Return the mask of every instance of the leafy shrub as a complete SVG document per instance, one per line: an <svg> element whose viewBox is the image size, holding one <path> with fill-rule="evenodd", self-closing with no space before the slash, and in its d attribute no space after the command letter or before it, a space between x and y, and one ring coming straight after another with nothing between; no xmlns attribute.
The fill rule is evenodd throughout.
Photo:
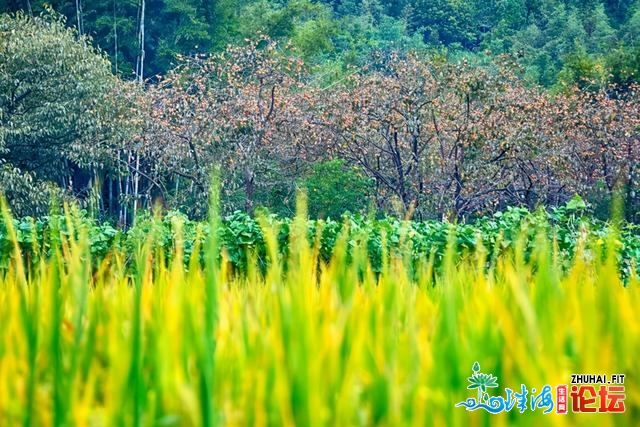
<svg viewBox="0 0 640 427"><path fill-rule="evenodd" d="M306 178L302 180L302 186L307 191L309 203L309 213L312 218L340 218L344 212L363 213L369 208L370 195L372 191L372 182L357 169L346 165L343 160L336 159L315 164L312 170Z"/></svg>
<svg viewBox="0 0 640 427"><path fill-rule="evenodd" d="M487 252L488 262L500 255L512 252L520 245L526 258L534 251L540 235L556 244L559 258L566 268L570 266L578 246L595 245L593 251L614 249L622 272L627 278L635 271L640 273L640 226L624 223L618 227L587 215L586 205L579 199L573 199L567 205L547 211L543 210L531 212L524 208L513 208L479 219L472 224L458 224L436 221L402 221L396 218L371 219L356 215L345 215L340 219L309 220L307 225L309 242L318 246L320 261L327 263L335 254L335 244L343 237L347 242L347 262L351 256L350 249L366 242L367 253L374 273L382 271L385 256L409 258L405 264L418 268L423 263L432 261L436 270L440 267L446 256L448 248L463 256L482 250ZM108 223L100 223L88 217L85 211L76 211L72 234L77 238L80 229L85 229L89 237L90 251L95 266L104 259L111 249L124 248L127 254L133 254L153 236L154 250L169 262L179 240L184 252L185 263L189 263L195 246L203 244L210 231L209 224L190 220L179 212L169 212L162 218L148 216L140 217L135 226L126 231L116 229ZM264 272L270 263L263 233L258 220L242 212L238 211L223 218L217 236L233 272L245 274L249 263L254 256L259 269ZM60 232L66 236L72 235L64 216L50 216L35 220L31 218L13 219L13 226L17 233L17 240L27 259L38 259L41 253L47 254L50 247L52 223L60 223ZM280 253L284 258L289 252L291 219L270 215L264 219L269 224L278 228L278 241ZM0 219L0 267L6 266L12 250L12 244L4 223Z"/></svg>

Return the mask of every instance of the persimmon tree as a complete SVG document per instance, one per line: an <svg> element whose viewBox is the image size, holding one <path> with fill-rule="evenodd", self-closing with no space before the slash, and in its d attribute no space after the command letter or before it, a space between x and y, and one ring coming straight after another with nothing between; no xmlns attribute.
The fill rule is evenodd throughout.
<svg viewBox="0 0 640 427"><path fill-rule="evenodd" d="M587 198L600 181L609 198L620 181L630 197L637 197L638 106L633 89L620 99L605 92L588 94L576 90L552 94L524 83L512 59L505 57L489 65L447 62L437 57L391 55L329 87L318 87L308 80L300 62L280 55L274 43L263 38L243 48L233 47L219 55L186 59L182 66L149 91L151 124L144 133L143 156L154 170L146 172L164 186L165 194L173 193L187 200L205 200L211 165L222 166L226 199L241 195L228 206L242 205L247 212L253 210L257 191L295 181L311 163L341 158L348 167L358 166L375 181L375 197L379 210L404 214L414 210L419 218L448 216L458 219L515 205L535 206L562 204L577 193Z"/></svg>
<svg viewBox="0 0 640 427"><path fill-rule="evenodd" d="M566 168L565 177L575 191L596 202L606 202L615 194L621 196L627 206L627 213L630 217L637 216L640 204L640 95L638 86L632 86L622 93L618 93L612 90L602 90L595 93L583 92L574 89L557 97L557 102L562 106L557 110L555 126L555 137L564 141L562 145Z"/></svg>
<svg viewBox="0 0 640 427"><path fill-rule="evenodd" d="M152 97L150 139L145 150L165 176L174 183L175 188L187 186L192 192L192 198L206 200L210 169L216 165L221 167L224 191L228 196L240 190L244 200L244 209L249 212L254 208L257 187L270 185L268 181L257 177L267 178L271 169L277 169L281 180L286 180L286 171L300 159L300 141L304 136L298 123L304 116L290 100L302 91L303 83L301 78L302 62L279 54L275 43L263 36L254 41L248 41L244 47L230 47L221 54L188 58L149 92Z"/></svg>
<svg viewBox="0 0 640 427"><path fill-rule="evenodd" d="M319 93L316 123L333 135L327 147L338 155L358 164L377 181L379 207L386 209L396 201L404 212L414 209L421 217L451 215L458 217L511 204L535 205L547 201L551 189L560 187L551 168L556 141L545 136L550 100L535 89L525 87L507 66L479 67L462 62L456 64L409 55L403 58L395 57L387 58L375 72L364 75L356 74L341 88Z"/></svg>

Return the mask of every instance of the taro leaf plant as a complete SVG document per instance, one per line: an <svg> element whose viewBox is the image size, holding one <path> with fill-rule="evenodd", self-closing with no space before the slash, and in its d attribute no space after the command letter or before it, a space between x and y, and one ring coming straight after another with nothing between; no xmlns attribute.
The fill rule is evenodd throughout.
<svg viewBox="0 0 640 427"><path fill-rule="evenodd" d="M473 375L470 377L468 379L471 384L466 389L478 389L478 403L485 401L488 399L486 392L487 388L493 388L498 387L497 379L498 378L490 374L480 373L480 366L478 362L475 362L473 366Z"/></svg>

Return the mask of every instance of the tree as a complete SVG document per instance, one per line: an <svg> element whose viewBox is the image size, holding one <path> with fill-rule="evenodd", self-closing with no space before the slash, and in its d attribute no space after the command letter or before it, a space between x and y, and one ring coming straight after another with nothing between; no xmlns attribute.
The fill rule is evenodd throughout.
<svg viewBox="0 0 640 427"><path fill-rule="evenodd" d="M328 218L339 219L344 212L359 213L365 213L369 207L369 199L373 189L372 181L358 168L348 166L343 160L337 159L331 161L319 162L313 165L311 170L301 181L301 186L307 191L309 208L309 215L314 218Z"/></svg>
<svg viewBox="0 0 640 427"><path fill-rule="evenodd" d="M468 63L450 64L413 56L403 58L391 57L379 71L366 75L354 75L348 83L331 91L320 92L317 104L317 122L328 133L321 138L327 145L326 150L360 166L375 180L378 208L389 212L398 203L403 214L414 209L419 218L452 215L459 218L516 204L534 207L539 204L562 202L572 194L566 194L559 179L564 159L555 154L562 140L550 137L546 130L555 114L552 99L525 85L505 66L498 64L492 68L474 66Z"/></svg>
<svg viewBox="0 0 640 427"><path fill-rule="evenodd" d="M23 181L34 188L47 181L76 193L86 191L94 176L94 170L108 167L116 133L113 126L119 121L123 131L125 121L115 117L112 108L117 99L118 81L111 73L109 60L92 47L89 39L78 36L77 32L66 27L63 20L54 16L32 17L19 13L13 16L0 15L0 161L16 173L31 177ZM11 188L3 188L10 200L12 196Z"/></svg>
<svg viewBox="0 0 640 427"><path fill-rule="evenodd" d="M640 209L640 143L640 103L638 87L633 85L621 96L610 96L611 92L604 89L594 93L581 92L575 89L557 99L556 118L553 125L555 138L564 140L559 154L569 160L563 163L566 169L562 179L575 191L605 210L607 216L609 204L615 194L622 197L628 218L637 220Z"/></svg>
<svg viewBox="0 0 640 427"><path fill-rule="evenodd" d="M203 203L193 203L191 207L206 207L210 168L214 165L221 165L223 173L223 193L230 199L240 190L244 208L248 213L254 209L258 190L271 182L260 179L270 175L269 170L277 168L282 182L288 169L295 168L299 158L303 114L294 99L302 96L301 61L280 56L274 42L264 36L242 47L230 47L221 54L186 59L181 67L150 89L152 102L149 135L150 142L143 146L144 156L153 160L153 164L176 186L192 188L192 200L199 200Z"/></svg>
<svg viewBox="0 0 640 427"><path fill-rule="evenodd" d="M477 48L479 41L479 35L474 25L471 6L469 2L463 1L443 0L415 0L413 9L412 28L423 33L425 42L433 44L441 43L446 45L457 44L462 47L470 49Z"/></svg>
<svg viewBox="0 0 640 427"><path fill-rule="evenodd" d="M145 0L145 75L153 77L157 74L163 74L177 64L176 55L180 54L187 55L225 47L235 34L237 3L229 0ZM95 44L107 53L123 75L135 79L135 72L140 50L139 35L141 20L142 2L138 0L34 0L29 2L19 1L17 5L9 4L4 6L0 0L0 12L20 10L38 15L49 8L67 17L67 24L75 27L79 34L85 34L92 37ZM27 5L32 5L30 12Z"/></svg>

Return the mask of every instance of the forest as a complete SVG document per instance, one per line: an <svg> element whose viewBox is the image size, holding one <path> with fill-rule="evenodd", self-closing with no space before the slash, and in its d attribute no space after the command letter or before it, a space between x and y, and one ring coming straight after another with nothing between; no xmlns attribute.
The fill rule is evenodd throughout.
<svg viewBox="0 0 640 427"><path fill-rule="evenodd" d="M616 426L638 426L640 417L640 121L640 0L575 0L0 0L0 426L207 426Z"/></svg>
<svg viewBox="0 0 640 427"><path fill-rule="evenodd" d="M577 193L590 203L598 216L609 217L612 199L622 198L628 220L639 220L640 153L637 77L640 69L640 3L620 1L503 0L499 1L231 1L41 1L3 0L0 21L0 187L18 216L47 213L52 198L73 200L103 218L131 225L138 211L157 205L199 218L205 215L211 174L219 169L223 212L266 210L286 216L293 214L296 189L309 193L312 217L339 217L343 212L405 215L410 212L418 219L469 219L512 206L561 206Z"/></svg>

